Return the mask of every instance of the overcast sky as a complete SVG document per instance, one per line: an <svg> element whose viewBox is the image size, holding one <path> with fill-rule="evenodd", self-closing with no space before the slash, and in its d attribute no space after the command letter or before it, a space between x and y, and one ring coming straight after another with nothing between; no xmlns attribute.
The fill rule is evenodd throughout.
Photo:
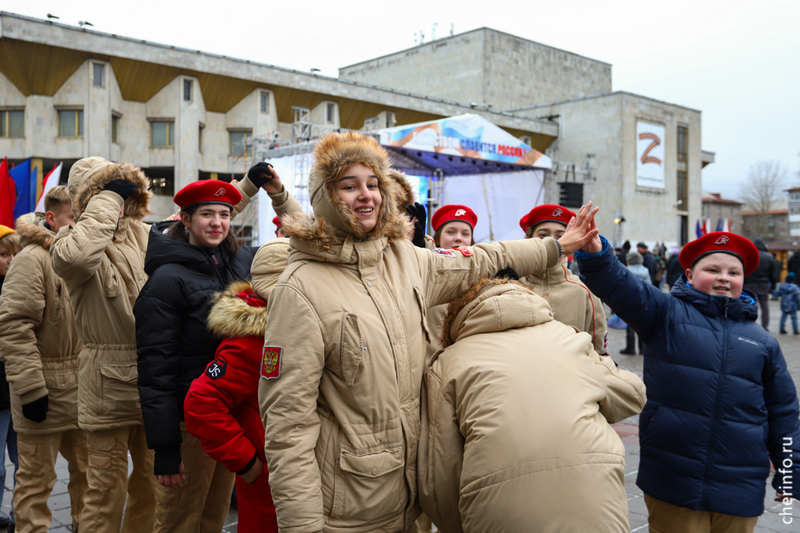
<svg viewBox="0 0 800 533"><path fill-rule="evenodd" d="M295 0L274 1L180 2L142 0L120 4L88 0L0 0L0 10L44 19L49 12L60 17L60 23L76 25L80 19L91 22L95 30L301 70L320 68L321 74L337 77L337 68L415 46L415 34L423 33L426 42L434 37L448 36L452 25L456 34L484 26L613 64L613 89L628 91L703 111L702 148L716 153L716 162L703 171L703 188L735 199L751 165L759 160L779 160L787 172L787 186L800 183L800 0L724 1L693 0L645 1L500 0L447 2L427 0L327 2Z"/></svg>

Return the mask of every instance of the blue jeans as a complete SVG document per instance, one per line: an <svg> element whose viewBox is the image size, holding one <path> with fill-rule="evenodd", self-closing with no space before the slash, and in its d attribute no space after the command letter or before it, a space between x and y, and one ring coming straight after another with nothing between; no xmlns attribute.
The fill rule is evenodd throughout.
<svg viewBox="0 0 800 533"><path fill-rule="evenodd" d="M780 331L785 331L785 324L787 316L791 316L793 331L796 332L798 331L797 312L793 311L791 312L782 312L780 323Z"/></svg>
<svg viewBox="0 0 800 533"><path fill-rule="evenodd" d="M0 411L0 500L1 503L5 487L6 470L5 463L5 455L6 449L11 460L15 466L15 473L18 468L17 435L13 427L10 409ZM12 522L14 521L13 514L13 500L10 516Z"/></svg>

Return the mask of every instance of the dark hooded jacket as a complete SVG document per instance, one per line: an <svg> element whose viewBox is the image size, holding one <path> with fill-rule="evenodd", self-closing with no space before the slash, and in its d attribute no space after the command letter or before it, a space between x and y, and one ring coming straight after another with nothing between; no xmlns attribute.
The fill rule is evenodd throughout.
<svg viewBox="0 0 800 533"><path fill-rule="evenodd" d="M744 288L757 293L761 293L772 290L777 284L778 280L776 273L776 260L768 251L763 239L756 237L753 241L759 251L760 261L757 268L749 275L745 277Z"/></svg>
<svg viewBox="0 0 800 533"><path fill-rule="evenodd" d="M151 277L142 290L135 307L139 378L138 384L148 446L156 451L156 474L176 474L180 456L181 433L179 423L183 418L183 402L192 380L200 376L211 361L222 338L211 333L205 325L213 303L213 293L221 292L234 281L249 278L251 264L257 248L241 247L234 256L223 245L213 248L204 248L173 239L163 233L173 222L162 222L152 226L145 264L145 272Z"/></svg>
<svg viewBox="0 0 800 533"><path fill-rule="evenodd" d="M648 495L671 504L691 509L748 517L758 516L763 512L765 481L770 473L770 458L775 465L785 464L784 459L794 457L793 469L776 472L772 485L777 490L791 491L792 479L800 479L800 421L795 387L777 340L755 322L757 306L752 294L746 291L737 299L709 295L690 286L683 275L668 294L639 279L615 260L604 238L605 247L601 254L577 253L583 282L642 337L645 345L644 374L648 400L640 417L641 456L637 484Z"/></svg>

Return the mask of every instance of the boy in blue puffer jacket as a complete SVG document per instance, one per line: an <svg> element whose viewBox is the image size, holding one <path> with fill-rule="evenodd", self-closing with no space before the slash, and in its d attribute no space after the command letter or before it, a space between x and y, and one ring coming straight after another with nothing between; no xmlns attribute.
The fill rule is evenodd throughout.
<svg viewBox="0 0 800 533"><path fill-rule="evenodd" d="M645 346L644 373L648 401L640 417L641 456L637 484L643 490L649 513L650 531L711 532L752 532L763 509L765 482L770 473L770 458L777 471L772 483L780 502L790 506L795 484L800 483L800 415L795 387L776 339L756 323L757 302L752 294L742 290L744 276L756 268L759 260L758 250L747 239L728 232L713 232L688 244L681 253L680 262L685 272L668 295L637 278L619 263L605 238L596 238L576 254L583 282L643 338Z"/></svg>
<svg viewBox="0 0 800 533"><path fill-rule="evenodd" d="M797 312L800 307L800 288L795 284L796 278L794 272L789 272L786 277L783 283L773 292L773 297L781 297L781 309L782 313L780 321L780 334L786 334L785 324L787 316L791 317L794 334L798 334Z"/></svg>

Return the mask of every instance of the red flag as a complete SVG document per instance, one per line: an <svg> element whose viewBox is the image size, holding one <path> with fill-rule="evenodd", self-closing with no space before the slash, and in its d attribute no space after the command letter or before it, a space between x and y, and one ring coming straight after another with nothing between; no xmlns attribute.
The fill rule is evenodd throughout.
<svg viewBox="0 0 800 533"><path fill-rule="evenodd" d="M14 228L14 207L17 200L16 187L15 183L8 171L8 162L6 157L0 165L0 224L4 225L10 228Z"/></svg>

